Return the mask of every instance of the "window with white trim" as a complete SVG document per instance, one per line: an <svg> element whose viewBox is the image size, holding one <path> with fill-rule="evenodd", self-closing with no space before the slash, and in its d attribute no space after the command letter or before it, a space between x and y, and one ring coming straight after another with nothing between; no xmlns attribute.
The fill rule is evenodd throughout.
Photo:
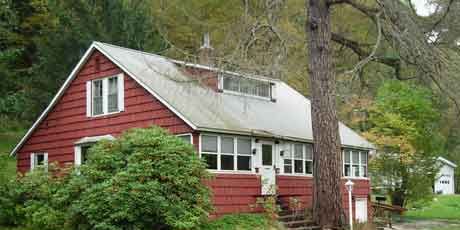
<svg viewBox="0 0 460 230"><path fill-rule="evenodd" d="M88 159L89 149L96 143L84 143L86 144L82 144L75 146L75 159L74 159L76 167L77 166L82 165L86 163Z"/></svg>
<svg viewBox="0 0 460 230"><path fill-rule="evenodd" d="M31 153L30 158L30 169L32 170L36 168L41 167L47 170L48 162L48 153Z"/></svg>
<svg viewBox="0 0 460 230"><path fill-rule="evenodd" d="M368 151L365 151L353 149L344 149L343 152L343 175L346 177L367 177L368 165L367 167L368 159Z"/></svg>
<svg viewBox="0 0 460 230"><path fill-rule="evenodd" d="M182 140L186 143L193 144L192 139L192 135L190 134L180 134L175 136L179 137L178 138Z"/></svg>
<svg viewBox="0 0 460 230"><path fill-rule="evenodd" d="M207 164L208 169L228 171L252 171L252 161L251 140L250 138L219 135L201 135L201 156Z"/></svg>
<svg viewBox="0 0 460 230"><path fill-rule="evenodd" d="M87 116L95 116L113 113L119 112L124 110L124 83L122 73L114 76L98 79L93 80L86 83L87 90Z"/></svg>
<svg viewBox="0 0 460 230"><path fill-rule="evenodd" d="M283 155L284 171L285 174L301 174L312 175L313 169L313 161L312 144L306 144L296 143L291 145L292 152L287 150L285 150Z"/></svg>
<svg viewBox="0 0 460 230"><path fill-rule="evenodd" d="M262 80L251 78L233 75L226 73L221 74L222 86L221 84L222 89L239 93L249 95L266 98L271 99L273 98L272 89L274 83L266 80Z"/></svg>

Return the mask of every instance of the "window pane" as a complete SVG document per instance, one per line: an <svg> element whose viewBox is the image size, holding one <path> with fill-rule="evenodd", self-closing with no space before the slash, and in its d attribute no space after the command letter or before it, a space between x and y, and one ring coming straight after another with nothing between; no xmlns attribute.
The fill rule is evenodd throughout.
<svg viewBox="0 0 460 230"><path fill-rule="evenodd" d="M79 147L81 148L80 152L81 150L81 164L83 164L87 162L88 156L88 150L89 150L91 146L89 145L85 145L87 146L83 146Z"/></svg>
<svg viewBox="0 0 460 230"><path fill-rule="evenodd" d="M97 80L93 81L93 97L101 97L102 95L102 80Z"/></svg>
<svg viewBox="0 0 460 230"><path fill-rule="evenodd" d="M292 166L290 165L285 165L284 168L284 173L288 173L291 174L292 172Z"/></svg>
<svg viewBox="0 0 460 230"><path fill-rule="evenodd" d="M239 78L235 77L225 76L223 76L223 85L224 89L234 91L239 91Z"/></svg>
<svg viewBox="0 0 460 230"><path fill-rule="evenodd" d="M350 163L350 151L348 150L344 150L344 162L346 163Z"/></svg>
<svg viewBox="0 0 460 230"><path fill-rule="evenodd" d="M221 155L221 169L224 170L234 170L234 156L232 155Z"/></svg>
<svg viewBox="0 0 460 230"><path fill-rule="evenodd" d="M190 144L191 142L191 135L181 135L177 137L179 138L185 142L186 143Z"/></svg>
<svg viewBox="0 0 460 230"><path fill-rule="evenodd" d="M251 86L251 83L249 79L245 78L241 78L240 81L240 92L247 94L249 94Z"/></svg>
<svg viewBox="0 0 460 230"><path fill-rule="evenodd" d="M367 177L367 166L361 166L360 175L362 177Z"/></svg>
<svg viewBox="0 0 460 230"><path fill-rule="evenodd" d="M113 112L118 111L118 91L117 80L119 80L115 77L113 78L109 78L108 81L108 88L109 86L108 93L108 112Z"/></svg>
<svg viewBox="0 0 460 230"><path fill-rule="evenodd" d="M359 177L359 167L357 165L353 165L352 167L353 171L353 175L356 177Z"/></svg>
<svg viewBox="0 0 460 230"><path fill-rule="evenodd" d="M113 77L108 79L108 88L109 86L108 93L111 94L117 94L118 90L118 85L117 87L118 81L117 83L118 79L117 77Z"/></svg>
<svg viewBox="0 0 460 230"><path fill-rule="evenodd" d="M98 81L93 81L93 89L92 96L93 100L92 101L93 105L92 112L93 110L93 115L98 115L103 113L103 105L102 86L102 80L96 80Z"/></svg>
<svg viewBox="0 0 460 230"><path fill-rule="evenodd" d="M284 150L283 156L286 160L286 158L289 159L293 156L292 155L290 151L291 150L286 150L288 149Z"/></svg>
<svg viewBox="0 0 460 230"><path fill-rule="evenodd" d="M202 157L207 164L207 168L210 169L217 169L217 155L215 154L201 154Z"/></svg>
<svg viewBox="0 0 460 230"><path fill-rule="evenodd" d="M118 111L118 97L115 93L115 95L108 95L108 112L114 112Z"/></svg>
<svg viewBox="0 0 460 230"><path fill-rule="evenodd" d="M217 136L211 136L203 135L201 139L202 143L202 151L207 152L217 152Z"/></svg>
<svg viewBox="0 0 460 230"><path fill-rule="evenodd" d="M290 159L284 159L284 173L292 173L292 160Z"/></svg>
<svg viewBox="0 0 460 230"><path fill-rule="evenodd" d="M359 164L359 152L355 151L353 151L352 154L352 163L355 164Z"/></svg>
<svg viewBox="0 0 460 230"><path fill-rule="evenodd" d="M250 139L242 138L238 138L237 141L237 148L238 154L246 154L250 155L251 153L251 141Z"/></svg>
<svg viewBox="0 0 460 230"><path fill-rule="evenodd" d="M313 162L311 161L305 161L305 173L308 174L312 174L313 168Z"/></svg>
<svg viewBox="0 0 460 230"><path fill-rule="evenodd" d="M250 85L249 94L254 95L258 95L257 88L258 82L260 81L254 80L250 80Z"/></svg>
<svg viewBox="0 0 460 230"><path fill-rule="evenodd" d="M231 137L221 137L221 152L224 153L234 153L234 139Z"/></svg>
<svg viewBox="0 0 460 230"><path fill-rule="evenodd" d="M294 158L303 159L303 145L301 144L295 144L294 147Z"/></svg>
<svg viewBox="0 0 460 230"><path fill-rule="evenodd" d="M305 145L306 147L306 159L308 160L312 160L313 158L313 151L312 147L314 147L310 144Z"/></svg>
<svg viewBox="0 0 460 230"><path fill-rule="evenodd" d="M270 97L270 87L271 87L269 82L264 82L260 81L257 85L257 95L263 97Z"/></svg>
<svg viewBox="0 0 460 230"><path fill-rule="evenodd" d="M272 145L268 145L262 144L262 165L273 165L272 156Z"/></svg>
<svg viewBox="0 0 460 230"><path fill-rule="evenodd" d="M303 160L295 160L294 163L294 169L295 173L303 173Z"/></svg>
<svg viewBox="0 0 460 230"><path fill-rule="evenodd" d="M250 171L251 169L251 156L237 156L237 169L239 170Z"/></svg>
<svg viewBox="0 0 460 230"><path fill-rule="evenodd" d="M367 152L361 152L361 164L367 164Z"/></svg>
<svg viewBox="0 0 460 230"><path fill-rule="evenodd" d="M345 165L344 168L344 176L348 176L346 177L350 176L350 165Z"/></svg>
<svg viewBox="0 0 460 230"><path fill-rule="evenodd" d="M38 166L43 166L44 164L44 154L36 154L35 157L36 155L35 159L36 157L36 163L34 163Z"/></svg>

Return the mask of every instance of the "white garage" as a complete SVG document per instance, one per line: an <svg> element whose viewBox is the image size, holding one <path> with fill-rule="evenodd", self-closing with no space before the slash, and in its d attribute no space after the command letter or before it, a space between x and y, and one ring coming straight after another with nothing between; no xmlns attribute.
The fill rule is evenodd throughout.
<svg viewBox="0 0 460 230"><path fill-rule="evenodd" d="M454 194L455 192L454 173L457 166L457 165L450 161L442 157L438 157L437 160L440 165L440 170L437 175L434 186L434 193L439 194Z"/></svg>

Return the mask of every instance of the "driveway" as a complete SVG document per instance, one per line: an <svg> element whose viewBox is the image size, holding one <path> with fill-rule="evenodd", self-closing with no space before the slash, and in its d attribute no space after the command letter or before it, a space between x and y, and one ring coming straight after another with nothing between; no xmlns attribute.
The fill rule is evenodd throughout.
<svg viewBox="0 0 460 230"><path fill-rule="evenodd" d="M395 223L393 227L395 227L392 229L401 230L460 230L460 222L458 221L436 220L412 220L402 223Z"/></svg>

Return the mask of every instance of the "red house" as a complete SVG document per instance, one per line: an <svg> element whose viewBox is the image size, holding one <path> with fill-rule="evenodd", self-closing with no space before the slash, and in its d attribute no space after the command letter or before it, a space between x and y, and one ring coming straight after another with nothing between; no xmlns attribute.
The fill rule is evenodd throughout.
<svg viewBox="0 0 460 230"><path fill-rule="evenodd" d="M309 100L282 81L269 78L225 71L216 68L169 59L161 56L98 42L94 42L86 52L49 105L10 154L16 155L18 171L24 173L39 165L45 165L49 162L57 162L62 165L71 164L84 164L88 147L99 140L117 138L124 130L135 127L160 126L192 143L216 177L208 183L213 192L213 202L216 209L214 216L230 213L255 211L251 208L257 197L275 192L271 188L276 186L279 197L286 202L292 197L300 201L305 208L312 204L312 147L313 141L310 104ZM367 156L374 146L340 122L340 133L343 149L343 168L344 180L351 179L356 183L353 192L356 219L366 221L369 205L370 183L367 173ZM347 198L344 194L343 203L348 210Z"/></svg>

